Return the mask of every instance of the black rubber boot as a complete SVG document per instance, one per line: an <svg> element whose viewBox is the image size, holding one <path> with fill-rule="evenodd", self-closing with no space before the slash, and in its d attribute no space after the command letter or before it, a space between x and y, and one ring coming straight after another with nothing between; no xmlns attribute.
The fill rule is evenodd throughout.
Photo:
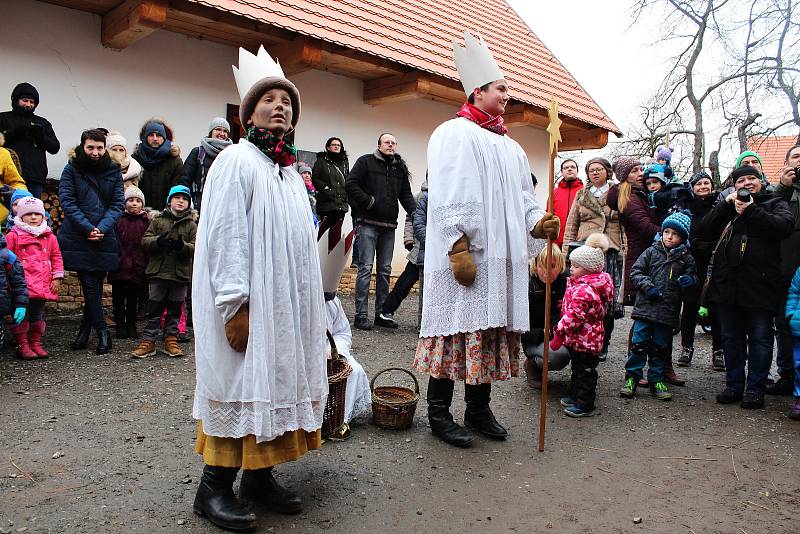
<svg viewBox="0 0 800 534"><path fill-rule="evenodd" d="M226 530L237 531L252 530L256 525L256 516L235 497L232 487L238 472L238 468L219 467L206 465L196 495L193 508L194 513L200 516L206 517L214 524Z"/></svg>
<svg viewBox="0 0 800 534"><path fill-rule="evenodd" d="M82 323L80 327L76 337L73 342L71 346L71 350L80 350L85 349L88 345L89 338L91 333L91 326Z"/></svg>
<svg viewBox="0 0 800 534"><path fill-rule="evenodd" d="M96 354L101 355L106 354L111 351L112 347L111 334L107 327L97 330L98 338L98 344L96 348Z"/></svg>
<svg viewBox="0 0 800 534"><path fill-rule="evenodd" d="M115 314L115 322L116 324L115 331L116 329L115 336L118 339L127 339L129 336L128 328L127 327L125 317L123 314Z"/></svg>
<svg viewBox="0 0 800 534"><path fill-rule="evenodd" d="M284 514L296 514L302 512L303 501L300 496L281 486L273 476L273 468L266 468L257 470L244 470L239 491L240 498L246 501L260 504L273 511Z"/></svg>
<svg viewBox="0 0 800 534"><path fill-rule="evenodd" d="M453 418L449 410L452 402L454 382L446 378L438 379L430 377L427 392L428 414L429 423L432 433L446 443L459 447L468 447L475 438L472 434L454 422Z"/></svg>
<svg viewBox="0 0 800 534"><path fill-rule="evenodd" d="M507 430L497 422L491 410L490 405L491 383L476 385L465 385L465 394L466 408L464 420L465 426L478 431L488 437L495 439L502 440L507 437Z"/></svg>

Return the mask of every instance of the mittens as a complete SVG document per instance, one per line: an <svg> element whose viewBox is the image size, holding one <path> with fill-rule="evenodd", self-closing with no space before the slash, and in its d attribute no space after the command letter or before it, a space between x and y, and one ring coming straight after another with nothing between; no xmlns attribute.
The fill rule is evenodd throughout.
<svg viewBox="0 0 800 534"><path fill-rule="evenodd" d="M693 286L695 282L694 277L685 274L680 276L676 280L680 287L684 289L688 288Z"/></svg>
<svg viewBox="0 0 800 534"><path fill-rule="evenodd" d="M659 288L655 287L651 287L644 293L650 300L657 302L662 300L663 296L662 292Z"/></svg>
<svg viewBox="0 0 800 534"><path fill-rule="evenodd" d="M172 246L173 250L177 251L181 251L182 250L184 246L184 242L181 236L178 236L178 238L170 241L172 241Z"/></svg>
<svg viewBox="0 0 800 534"><path fill-rule="evenodd" d="M476 267L469 250L469 239L464 235L454 244L452 250L448 253L450 264L455 280L460 284L466 287L471 286L474 282L476 275Z"/></svg>
<svg viewBox="0 0 800 534"><path fill-rule="evenodd" d="M546 213L535 226L531 233L532 238L545 239L556 240L560 230L560 220L553 214Z"/></svg>
<svg viewBox="0 0 800 534"><path fill-rule="evenodd" d="M26 313L26 308L24 307L17 307L14 311L13 315L13 319L15 324L18 325L24 320Z"/></svg>
<svg viewBox="0 0 800 534"><path fill-rule="evenodd" d="M230 346L237 352L245 352L248 343L249 333L249 305L245 302L236 313L225 325L225 333Z"/></svg>
<svg viewBox="0 0 800 534"><path fill-rule="evenodd" d="M161 248L168 249L173 247L173 241L168 237L168 233L164 233L158 237L156 243Z"/></svg>

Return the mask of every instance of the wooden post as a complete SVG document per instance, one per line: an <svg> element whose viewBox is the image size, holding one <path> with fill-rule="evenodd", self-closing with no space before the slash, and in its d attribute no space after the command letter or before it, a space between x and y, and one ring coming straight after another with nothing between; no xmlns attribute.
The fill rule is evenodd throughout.
<svg viewBox="0 0 800 534"><path fill-rule="evenodd" d="M551 293L550 267L552 263L552 239L547 238L546 269L548 275L545 280L545 310L543 348L542 382L538 447L539 452L544 452L548 394L547 395L548 381L549 353ZM553 215L554 165L554 161L557 156L558 144L561 139L560 132L560 126L561 122L558 118L558 101L553 97L549 113L550 123L547 129L550 135L549 171L548 190L547 213Z"/></svg>

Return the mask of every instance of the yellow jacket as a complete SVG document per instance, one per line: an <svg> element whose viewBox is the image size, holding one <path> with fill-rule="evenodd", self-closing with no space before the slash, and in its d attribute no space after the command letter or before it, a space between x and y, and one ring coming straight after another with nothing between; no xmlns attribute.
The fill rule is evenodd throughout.
<svg viewBox="0 0 800 534"><path fill-rule="evenodd" d="M13 189L27 189L25 182L14 163L8 150L4 148L0 147L0 185L6 185ZM0 221L5 221L9 213L5 205L0 204Z"/></svg>

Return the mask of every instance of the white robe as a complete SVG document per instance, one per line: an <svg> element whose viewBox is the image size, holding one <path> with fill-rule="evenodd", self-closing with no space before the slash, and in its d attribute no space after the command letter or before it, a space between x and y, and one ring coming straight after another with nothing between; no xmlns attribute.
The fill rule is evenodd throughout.
<svg viewBox="0 0 800 534"><path fill-rule="evenodd" d="M339 354L344 357L351 366L353 370L347 380L345 398L345 410L344 421L349 422L357 418L370 415L372 403L369 379L363 368L351 354L352 336L350 325L340 300L337 295L333 300L326 302L327 322L328 329L333 337Z"/></svg>
<svg viewBox="0 0 800 534"><path fill-rule="evenodd" d="M299 174L291 167L280 168L251 143L243 140L220 153L209 170L203 193L203 212L197 233L193 279L193 316L195 333L196 383L193 416L202 421L204 434L223 437L241 437L252 433L258 442L269 441L286 432L300 429L311 432L320 429L328 390L326 363L326 319L315 229L305 186ZM236 352L227 343L224 326L245 302L249 302L249 338L245 354Z"/></svg>
<svg viewBox="0 0 800 534"><path fill-rule="evenodd" d="M545 241L532 239L529 233L545 213L534 198L529 165L525 154L520 145L508 137L495 134L464 118L456 118L442 124L433 133L428 146L428 212L426 232L423 307L420 337L436 337L503 327L509 331L524 332L529 326L528 293L528 260L544 246ZM477 274L473 286L465 287L455 282L447 253L463 234L470 240L470 251L477 268Z"/></svg>

